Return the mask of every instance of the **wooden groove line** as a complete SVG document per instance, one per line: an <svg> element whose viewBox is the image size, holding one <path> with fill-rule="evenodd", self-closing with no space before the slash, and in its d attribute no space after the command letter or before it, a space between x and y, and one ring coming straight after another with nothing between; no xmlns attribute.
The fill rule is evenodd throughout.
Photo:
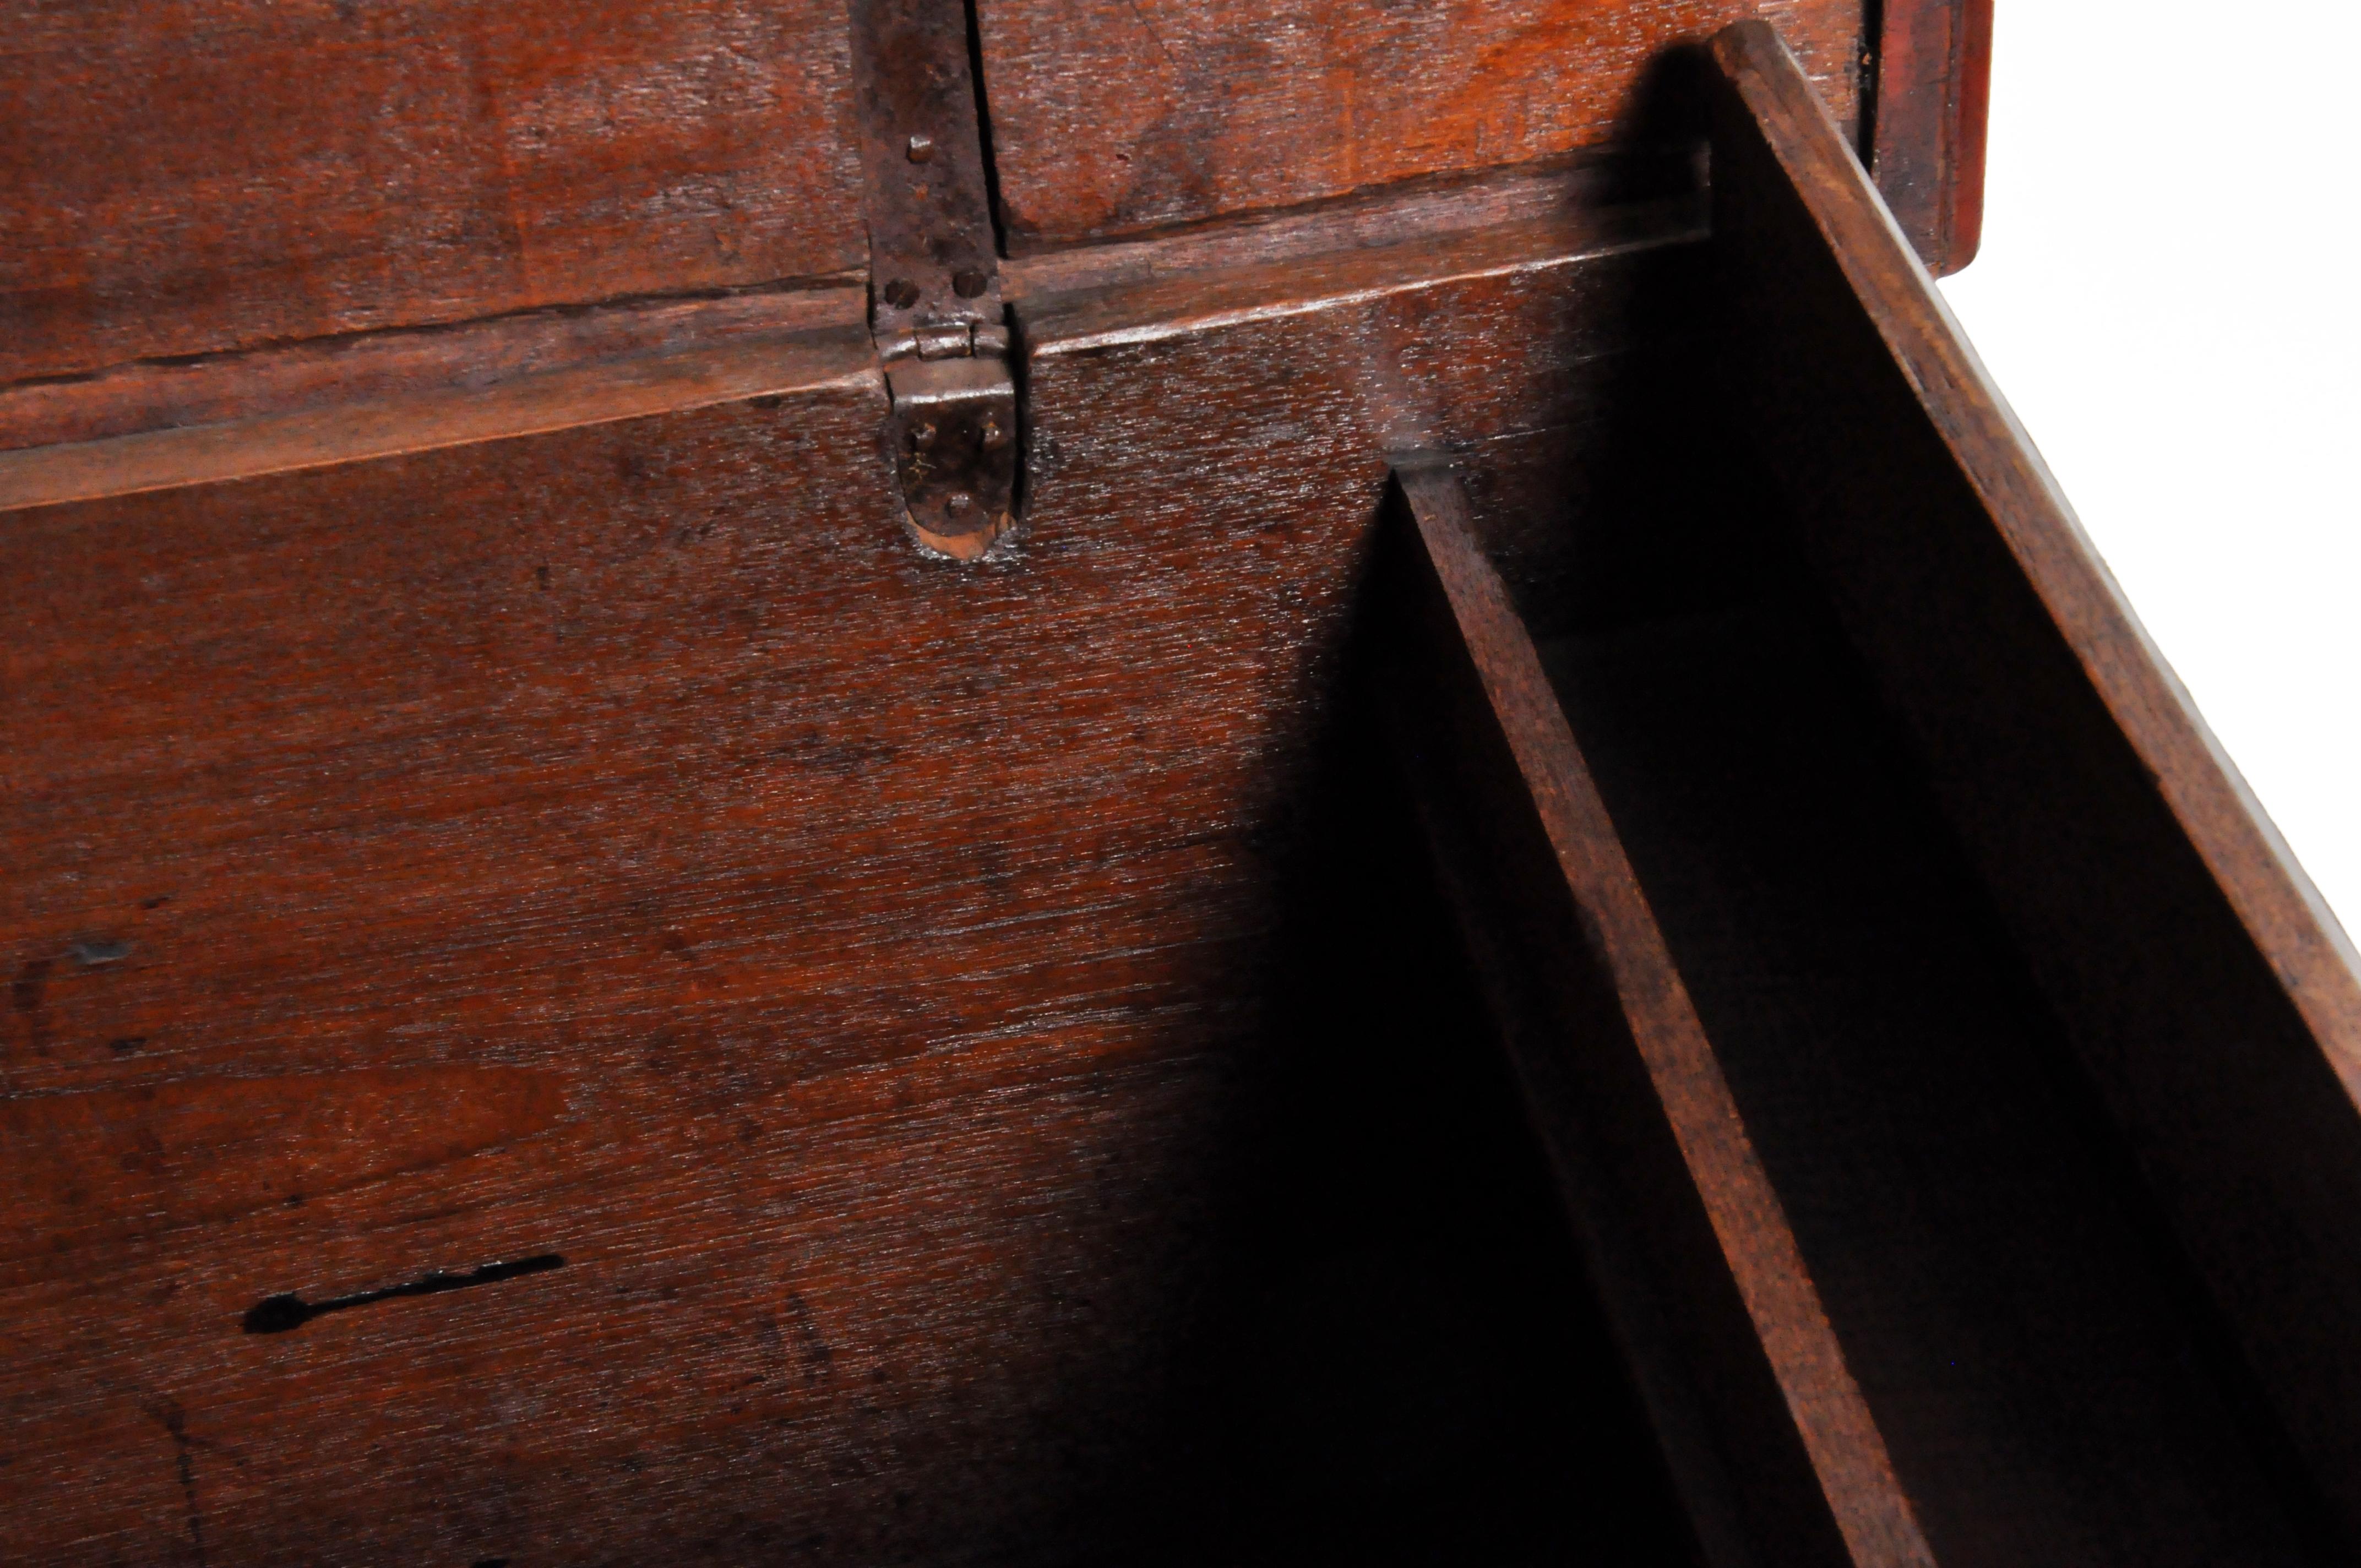
<svg viewBox="0 0 2361 1568"><path fill-rule="evenodd" d="M842 391L883 397L883 385L864 331L838 329L567 368L487 388L452 387L372 401L0 453L0 512L326 466L685 411L763 397Z"/></svg>

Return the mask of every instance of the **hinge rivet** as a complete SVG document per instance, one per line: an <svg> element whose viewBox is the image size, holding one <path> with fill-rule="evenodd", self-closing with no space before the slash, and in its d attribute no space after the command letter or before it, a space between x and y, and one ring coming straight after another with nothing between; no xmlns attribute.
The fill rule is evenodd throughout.
<svg viewBox="0 0 2361 1568"><path fill-rule="evenodd" d="M972 510L975 503L972 497L965 491L955 491L948 497L945 503L947 511L953 520L961 519Z"/></svg>
<svg viewBox="0 0 2361 1568"><path fill-rule="evenodd" d="M906 309L915 304L920 297L920 291L916 285L905 279L894 279L886 284L884 292L888 302L895 307Z"/></svg>
<svg viewBox="0 0 2361 1568"><path fill-rule="evenodd" d="M953 286L956 292L961 298L972 299L982 294L987 285L987 279L982 271L971 268L955 272L953 279Z"/></svg>
<svg viewBox="0 0 2361 1568"><path fill-rule="evenodd" d="M923 134L914 134L907 138L907 156L910 162L920 164L927 163L932 159L935 145L932 137Z"/></svg>

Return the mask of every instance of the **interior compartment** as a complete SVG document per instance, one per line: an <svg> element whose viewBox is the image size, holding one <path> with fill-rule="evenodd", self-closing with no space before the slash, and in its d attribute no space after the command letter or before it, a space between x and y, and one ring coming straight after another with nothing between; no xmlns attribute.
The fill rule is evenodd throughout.
<svg viewBox="0 0 2361 1568"><path fill-rule="evenodd" d="M2279 1488L2281 1456L2252 1440L2191 1285L2076 1070L2060 1031L2004 937L1805 577L1768 552L1758 596L1549 641L1544 660L1904 1482L1944 1561L2001 1564L2061 1552L2076 1561L2152 1564L2300 1561L2301 1532ZM1730 518L1732 535L1776 536L1776 510Z"/></svg>
<svg viewBox="0 0 2361 1568"><path fill-rule="evenodd" d="M1352 673L1345 675L1313 777L1289 812L1301 834L1286 852L1287 912L1268 962L1279 980L1257 1049L1238 1069L1239 1113L1208 1222L1220 1245L1199 1286L1200 1342L1184 1347L1160 1441L1141 1449L1146 1509L1101 1522L1127 1560L1207 1562L1653 1565L1695 1563L1695 1548L1650 1430L1592 1295L1551 1178L1429 868L1415 818Z"/></svg>
<svg viewBox="0 0 2361 1568"><path fill-rule="evenodd" d="M883 393L861 334L846 202L805 236L831 284L803 305L730 294L681 308L709 332L828 325L830 344L641 402L625 363L671 330L655 319L511 322L332 356L356 399L390 358L452 367L582 346L562 414L544 429L467 387L331 452L248 425L219 432L219 466L127 483L124 446L19 458L21 472L84 462L104 484L8 496L25 639L16 749L36 764L12 892L13 1121L27 1194L78 1216L8 1255L5 1484L42 1497L36 1559L472 1562L734 1560L963 1563L2288 1563L2333 1559L2332 1525L2247 1358L2290 1315L2224 1327L2219 1258L2192 1263L2115 1087L2086 1080L2081 1024L1944 788L1964 773L1885 707L1897 659L1861 635L1860 602L1938 561L2005 577L1990 520L1951 471L1941 523L1831 588L1828 516L1910 511L1951 454L1849 292L1747 230L1741 192L1814 246L1795 181L1716 147L1709 193L1598 212L1606 184L1484 164L1467 191L1360 192L1252 137L1237 162L1341 204L1281 218L1151 167L1124 211L1045 227L1044 242L1209 222L1111 255L1045 251L1020 302L1032 496L1024 553L961 576L909 554L873 444ZM1718 1435L1740 1495L1784 1494L1795 1522L1686 1487L1697 1433L1658 1375L1761 1417L1767 1381L1682 1315L1714 1281L1649 1267L1703 1234L1660 1183L1615 1184L1662 1150L1643 1071L1591 1070L1571 1114L1543 1059L1622 1051L1613 1016L1554 1033L1505 1007L1431 808L1390 744L1382 488L1403 433L1452 447L1547 682L1764 1181L1876 1441L1838 1459L1893 1475L1932 1550L1880 1556L1830 1537L1802 1453ZM1840 411L1787 396L1781 419L1875 434L1888 489L1812 488L1725 351L1773 306L1773 347L1871 362ZM2169 995L2217 1009L2177 1040L2187 1085L2246 1082L2214 1048L2277 979L2213 905L2175 938L2216 965ZM214 416L329 385L294 351L227 367ZM1552 963L1593 936L1564 887L1506 919ZM2047 645L1984 684L1985 711L2081 678ZM2179 857L2163 885L2227 904L2212 868L2154 812L2138 830ZM2126 777L2118 715L2073 687L2094 768ZM500 1124L447 1150L412 1084ZM293 1158L282 1133L343 1118L357 1160ZM2291 1012L2279 1027L2288 1105L2321 1074ZM1842 5L1816 7L1828 75L1865 38ZM2339 1103L2321 1098L2281 1169L2337 1147ZM2221 1177L2213 1212L2235 1233L2279 1194ZM144 407L170 366L146 365L82 411ZM2094 927L2074 961L2106 971L2132 937ZM2015 587L2026 646L2059 630ZM1614 1146L1575 1180L1565 1141ZM1762 299L1725 285L1762 257ZM1160 159L1203 142L1148 131Z"/></svg>
<svg viewBox="0 0 2361 1568"><path fill-rule="evenodd" d="M1806 558L1795 522L1725 384L1713 346L1688 342L1633 358L1611 427L1556 444L1593 456L1594 470L1554 481L1548 441L1462 455L1464 481L1564 711L1928 1542L1943 1563L2257 1563L2339 1560L2320 1503L2049 1004L1938 806L1911 738L1891 716Z"/></svg>

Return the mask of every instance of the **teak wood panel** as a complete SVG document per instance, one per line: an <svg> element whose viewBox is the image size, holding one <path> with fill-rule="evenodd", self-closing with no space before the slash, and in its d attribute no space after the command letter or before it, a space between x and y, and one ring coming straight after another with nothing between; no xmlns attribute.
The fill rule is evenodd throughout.
<svg viewBox="0 0 2361 1568"><path fill-rule="evenodd" d="M859 174L851 139L849 46L840 6L765 0L601 1L409 0L385 5L334 0L96 0L96 4L10 5L0 95L0 379L84 372L108 364L639 295L714 290L841 272L864 259Z"/></svg>
<svg viewBox="0 0 2361 1568"><path fill-rule="evenodd" d="M130 434L209 425L241 425L258 418L379 406L408 395L502 398L519 382L566 376L631 381L649 361L707 357L752 342L774 344L812 334L847 333L866 340L866 285L851 281L699 298L628 302L609 307L538 311L451 327L388 331L185 359L131 362L84 377L35 379L0 389L0 451L98 442Z"/></svg>
<svg viewBox="0 0 2361 1568"><path fill-rule="evenodd" d="M1714 244L1730 307L1734 374L1821 576L1891 706L1905 721L1945 811L2128 1143L2349 1552L2361 1539L2361 1365L2353 1313L2361 1298L2361 997L2351 945L2276 838L2081 534L2065 502L1775 35L1746 27L1719 38Z"/></svg>
<svg viewBox="0 0 2361 1568"><path fill-rule="evenodd" d="M1422 462L1400 473L1411 516L1386 674L1405 765L1416 783L1454 899L1461 905L1543 1127L1564 1168L1598 1277L1711 1562L1934 1563L1686 990L1507 587L1480 552L1463 491L1450 473Z"/></svg>
<svg viewBox="0 0 2361 1568"><path fill-rule="evenodd" d="M214 367L227 375L192 378L188 401L262 405L245 418L150 429L105 438L0 451L0 509L49 505L331 466L837 386L863 388L882 396L882 378L866 332L856 324L834 328L748 334L707 346L593 362L493 380L436 385L405 356L385 369L397 384L423 379L429 386L375 400L321 400L303 355L274 356L267 367ZM69 400L53 413L77 419L115 411L94 401ZM0 395L0 419L11 400Z"/></svg>
<svg viewBox="0 0 2361 1568"><path fill-rule="evenodd" d="M1214 0L982 0L978 13L989 122L1007 241L1016 253L1300 204L1424 176L1466 174L1592 148L1634 131L1643 82L1669 45L1700 40L1722 23L1760 10L1778 21L1840 118L1855 115L1865 14L1855 0L1458 0L1438 5L1288 0L1267 5Z"/></svg>
<svg viewBox="0 0 2361 1568"><path fill-rule="evenodd" d="M866 453L876 397L851 390L14 517L11 645L11 1089L29 1145L6 1310L9 1469L16 1560L73 1562L93 1548L164 1562L201 1538L212 1560L473 1561L485 1554L616 1563L822 1542L847 1561L1056 1526L1060 1488L1088 1489L1125 1463L1110 1425L1158 1402L1152 1365L1188 1296L1157 1283L1186 1245L1224 1106L1224 1060L1256 1026L1241 975L1269 920L1248 838L1269 806L1264 763L1294 735L1295 620L1264 616L1214 663L1182 622L1077 592L1071 620L1038 616L1040 572L955 577L909 554ZM555 1255L563 1269L423 1301L391 1300L269 1337L238 1329L263 1294L338 1297L494 1261ZM1169 574L1130 573L1150 601L1178 587Z"/></svg>
<svg viewBox="0 0 2361 1568"><path fill-rule="evenodd" d="M874 445L873 376L536 433L9 510L5 763L13 855L4 891L9 1223L0 1266L0 1410L12 1562L651 1562L797 1550L825 1560L1086 1555L1241 1530L1213 1554L1285 1553L1367 1532L1373 1557L1539 1530L1622 1519L1649 1495L1649 1451L1608 1376L1567 1388L1566 1270L1486 1261L1496 1199L1442 1212L1433 1197L1516 1140L1492 1131L1411 1168L1445 1064L1481 1053L1397 888L1355 892L1386 824L1354 829L1330 874L1302 871L1307 824L1363 821L1365 765L1330 812L1308 797L1399 411L1462 433L1531 432L1587 406L1599 351L1628 350L1631 272L1699 258L1692 219L1570 258L1554 227L1319 274L1330 291L1154 333L1038 334L1036 486L1024 554L971 572L920 560L903 539ZM1434 1475L1419 1454L1458 1431L1528 1433L1419 1504L1452 1531L1422 1537L1382 1501ZM1344 1164L1322 1134L1386 1059L1403 1085L1402 1134ZM1340 1363L1371 1315L1427 1323L1427 1297L1469 1301L1433 1331ZM1310 1489L1256 1478L1257 1455L1367 1454ZM1323 1358L1374 1416L1289 1415ZM1503 1477L1543 1497L1567 1474L1598 1483L1580 1516L1502 1506ZM1423 336L1437 354L1389 400L1360 367ZM1531 1406L1511 1422L1456 1415L1471 1370ZM1630 1525L1637 1560L1679 1562L1678 1522ZM1120 319L1121 291L1068 302L1071 321ZM1543 1463L1572 1433L1598 1450Z"/></svg>
<svg viewBox="0 0 2361 1568"><path fill-rule="evenodd" d="M1597 557L1521 510L1627 504L1650 493L1697 510L1723 466L1673 440L1631 443L1634 411L1677 407L1713 326L1694 210L1677 202L1570 236L1562 219L1400 243L1337 258L1027 296L1034 500L1022 555L966 575L908 555L873 458L873 376L598 385L598 368L443 428L457 403L378 409L348 450L323 415L293 466L269 418L190 436L222 462L146 495L102 494L113 444L19 455L15 474L93 473L84 499L0 517L27 566L11 588L9 794L28 852L10 896L6 1139L20 1150L5 1252L6 1493L34 1560L646 1560L790 1552L846 1561L1198 1549L1227 1525L1276 1560L1355 1540L1363 1557L1468 1555L1495 1508L1468 1506L1433 1537L1394 1527L1406 1497L1480 1498L1510 1462L1438 1475L1366 1440L1417 1401L1277 1439L1368 1461L1283 1528L1232 1488L1238 1431L1299 1395L1279 1374L1366 1321L1381 1282L1477 1295L1442 1338L1443 1371L1550 1278L1442 1245L1486 1208L1426 1209L1420 1273L1382 1211L1422 1201L1393 1148L1333 1166L1301 1136L1385 1060L1403 1081L1399 1126L1431 1135L1416 1084L1466 1022L1409 885L1354 879L1400 826L1370 813L1367 758L1317 777L1389 447L1444 444L1482 462L1481 523L1529 606L1595 590ZM1524 1480L1580 1474L1603 1517L1653 1484L1612 1389L1535 1375L1520 1431L1597 1431L1596 1464L1528 1451ZM1238 1303L1268 1303L1341 1227L1363 1248L1285 1340ZM1728 1463L1812 1541L1815 1475L1773 1444ZM1742 1550L1749 1515L1691 1495L1691 1530ZM1677 1561L1679 1536L1640 1522L1635 1558ZM1332 814L1347 828L1325 861L1302 852ZM1378 1388L1408 1351L1345 1367ZM1863 1539L1917 1556L1913 1526Z"/></svg>

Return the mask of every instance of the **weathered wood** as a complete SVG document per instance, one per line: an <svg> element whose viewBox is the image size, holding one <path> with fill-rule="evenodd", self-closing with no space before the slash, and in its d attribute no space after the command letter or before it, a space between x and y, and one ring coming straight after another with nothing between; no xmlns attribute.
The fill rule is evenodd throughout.
<svg viewBox="0 0 2361 1568"><path fill-rule="evenodd" d="M1628 133L1646 76L1668 45L1701 40L1718 26L1759 8L1748 0L1465 0L1427 7L1292 0L1275 5L1217 0L983 0L979 6L984 80L1005 228L1012 253L1119 236L1336 197L1416 178L1498 169L1602 146ZM1778 20L1840 117L1854 114L1864 10L1859 0L1776 0L1760 8Z"/></svg>
<svg viewBox="0 0 2361 1568"><path fill-rule="evenodd" d="M256 356L170 389L191 400L238 407L295 402L289 411L252 411L243 418L0 452L0 511L332 466L832 387L882 393L882 381L862 318L860 290L835 290L835 307L807 313L840 318L834 329L716 334L716 345L584 363L505 378L434 385L432 371L458 367L439 356L426 367L396 354L351 379L382 380L402 389L390 396L325 402L316 395L320 367L304 354Z"/></svg>
<svg viewBox="0 0 2361 1568"><path fill-rule="evenodd" d="M490 389L522 378L650 357L723 348L750 338L768 340L858 326L865 317L865 290L856 283L752 291L716 298L643 302L609 307L537 312L443 328L388 331L286 345L257 351L126 364L86 377L32 380L0 389L0 452L387 400L420 393Z"/></svg>
<svg viewBox="0 0 2361 1568"><path fill-rule="evenodd" d="M462 320L539 306L732 288L855 269L864 256L843 12L830 5L701 0L664 6L418 0L391 5L254 0L112 0L104 4L11 5L0 96L0 379L78 373L136 358L201 354L352 331Z"/></svg>
<svg viewBox="0 0 2361 1568"><path fill-rule="evenodd" d="M961 571L911 554L874 442L882 392L850 280L777 288L858 253L839 17L700 4L660 16L428 6L257 12L181 0L185 51L130 104L153 18L31 26L38 126L0 134L43 220L18 256L19 373L76 372L1 392L0 784L13 855L0 883L0 1500L11 1562L1308 1561L2022 1562L2057 1552L2160 1564L2290 1561L2308 1542L2268 1409L2245 1409L2099 1122L2040 1083L2047 1019L1828 644L1803 659L1746 615L1803 590L1763 547L1785 519L1752 453L1763 436L1873 663L1893 682L2049 997L2109 1069L2166 1193L2246 1332L2294 1346L2264 1381L2323 1370L2301 1440L2335 1458L2345 1258L2302 1280L2356 1158L2290 1027L2251 1034L2289 1074L2205 1105L2231 1030L2285 1024L2236 925L2276 895L2206 872L2065 661L1961 499L1997 447L1955 455L1957 348L1879 346L1916 279L1803 80L1741 38L1778 112L1719 130L1709 240L1688 124L1624 148L1664 50L1741 4L1174 12L1199 44L1110 74L1136 13L984 0L984 80L1010 216L1054 196L1008 268L1031 405L1028 521L1009 559ZM1588 1300L1381 757L1348 701L1389 463L1406 446L1467 458L1474 489L1449 536L1475 699L1441 709L1510 788L1469 835L1508 892L1521 1060L1564 1161L1612 1335ZM1861 7L1802 0L1778 8L1848 115ZM390 198L356 141L303 141L367 108L423 141ZM1959 581L1928 584L1871 526L1921 505ZM2057 858L2111 895L2023 885L2082 812L2128 829ZM2066 759L2063 807L2005 767L2019 717ZM1725 419L1719 339L1734 334L1760 400ZM1888 291L1855 290L1817 245L1842 229ZM189 144L152 169L133 152L176 114Z"/></svg>
<svg viewBox="0 0 2361 1568"><path fill-rule="evenodd" d="M1533 645L1498 576L1477 550L1463 492L1449 472L1420 464L1399 472L1416 534L1397 661L1405 762L1423 784L1451 876L1495 975L1524 1080L1536 1088L1540 1122L1567 1173L1617 1325L1639 1369L1694 1515L1714 1522L1707 1542L1715 1561L1932 1564L1927 1548L1714 1055ZM1648 1205L1637 1228L1617 1208L1637 1199Z"/></svg>
<svg viewBox="0 0 2361 1568"><path fill-rule="evenodd" d="M1149 239L1098 243L1017 257L1003 265L1004 284L1013 300L1297 265L1337 267L1355 250L1441 244L1487 231L1523 231L1533 247L1564 254L1584 251L1609 227L1635 229L1661 219L1688 197L1693 227L1705 225L1702 137L1687 145L1652 150L1626 149L1565 167L1493 171L1462 180L1384 189L1350 199L1228 220ZM1302 291L1274 281L1274 298Z"/></svg>
<svg viewBox="0 0 2361 1568"><path fill-rule="evenodd" d="M1370 877L1410 837L1369 812L1371 763L1319 771L1396 406L1463 433L1548 429L1595 400L1598 360L1639 351L1619 302L1640 271L1704 253L1687 217L1585 263L1477 237L1456 263L1384 257L1292 307L1085 344L1038 314L1036 501L1018 558L963 571L911 554L874 450L873 372L811 387L450 446L8 511L0 735L13 856L0 890L8 1138L48 1157L10 1170L18 1208L0 1266L0 1485L43 1506L9 1528L12 1561L388 1561L640 1563L787 1551L843 1562L1130 1556L1141 1541L1221 1561L1356 1541L1365 1557L1566 1556L1599 1536L1667 1564L1683 1551L1616 1374L1587 1369L1585 1309L1546 1208L1469 1181L1518 1145L1496 1124L1438 1129L1437 1089L1487 1057L1418 884ZM1444 351L1392 405L1319 346L1415 332ZM1521 386L1463 374L1455 345L1498 333ZM280 1296L357 1303L267 1334L243 1325ZM563 1263L424 1295L386 1291L551 1256ZM1272 433L1292 422L1283 478L1265 461Z"/></svg>
<svg viewBox="0 0 2361 1568"><path fill-rule="evenodd" d="M2351 1541L2361 1536L2361 1361L2351 1314L2361 1295L2361 996L2351 946L2278 841L2079 532L2066 505L1776 37L1749 26L1722 35L1714 50L1725 79L1715 151L1716 249L1728 291L1736 380L1846 626L1919 749L1937 794L2268 1400Z"/></svg>
<svg viewBox="0 0 2361 1568"><path fill-rule="evenodd" d="M818 277L859 266L864 254L843 19L819 5L750 9L733 0L583 16L438 0L385 7L258 7L239 0L177 0L169 16L138 5L24 14L1 79L13 109L0 140L0 214L13 239L0 263L0 381L544 307ZM1657 51L1746 9L1738 0L1690 0L1624 10L1580 0L1422 14L1324 9L1292 19L1195 4L1152 13L1108 5L1082 14L1020 2L983 8L993 127L1012 244L1018 251L1334 198L1377 186L1560 157L1617 139ZM1905 214L1935 199L1960 232L1980 187L1976 31L1953 22L1954 0L1885 6L1889 73L1873 156ZM1855 115L1863 12L1855 0L1795 0L1772 8L1841 119Z"/></svg>

